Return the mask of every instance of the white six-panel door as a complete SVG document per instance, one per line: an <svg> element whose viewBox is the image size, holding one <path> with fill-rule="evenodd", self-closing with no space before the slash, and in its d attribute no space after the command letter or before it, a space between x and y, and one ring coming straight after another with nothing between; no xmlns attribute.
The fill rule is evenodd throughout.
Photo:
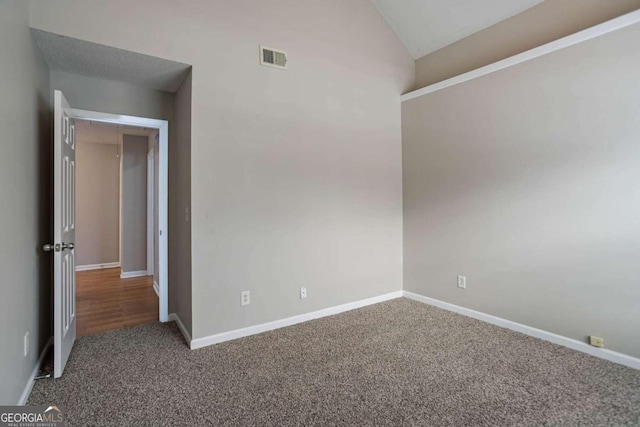
<svg viewBox="0 0 640 427"><path fill-rule="evenodd" d="M76 301L74 244L75 240L75 175L76 171L75 146L75 124L72 110L61 91L56 90L54 94L54 229L54 243L52 249L54 256L54 377L59 378L62 374L76 338Z"/></svg>

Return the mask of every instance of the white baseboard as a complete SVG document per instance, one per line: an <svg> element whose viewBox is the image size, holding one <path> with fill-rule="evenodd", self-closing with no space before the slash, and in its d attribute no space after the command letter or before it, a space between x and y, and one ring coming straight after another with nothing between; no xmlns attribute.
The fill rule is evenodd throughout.
<svg viewBox="0 0 640 427"><path fill-rule="evenodd" d="M155 292L159 299L160 296L159 287L158 283L154 280L153 284L153 288Z"/></svg>
<svg viewBox="0 0 640 427"><path fill-rule="evenodd" d="M172 313L170 314L169 315L169 321L174 321L178 326L183 336L187 343L188 344L190 345L192 341L191 336L187 330L185 326L178 315L176 313Z"/></svg>
<svg viewBox="0 0 640 427"><path fill-rule="evenodd" d="M566 347L603 359L640 370L640 359L627 355L606 349L594 347L584 342L528 326L498 317L466 308L428 297L407 291L403 291L403 295L410 299L434 306L463 315L492 324Z"/></svg>
<svg viewBox="0 0 640 427"><path fill-rule="evenodd" d="M287 318L231 331L190 340L190 349L196 349L219 343L265 332L320 318L337 314L370 305L402 297L403 295L402 291L398 291L378 296L353 302Z"/></svg>
<svg viewBox="0 0 640 427"><path fill-rule="evenodd" d="M96 270L103 269L116 268L120 267L120 262L114 262L110 263L97 264L87 265L77 265L75 268L76 271L83 271Z"/></svg>
<svg viewBox="0 0 640 427"><path fill-rule="evenodd" d="M35 381L37 375L41 368L44 359L49 349L53 344L53 337L50 338L40 354L38 361L31 374L27 382L24 390L17 404L19 406L24 406L27 402L33 388Z"/></svg>
<svg viewBox="0 0 640 427"><path fill-rule="evenodd" d="M147 276L147 270L141 270L141 271L121 272L120 278L122 279L139 277L146 276Z"/></svg>

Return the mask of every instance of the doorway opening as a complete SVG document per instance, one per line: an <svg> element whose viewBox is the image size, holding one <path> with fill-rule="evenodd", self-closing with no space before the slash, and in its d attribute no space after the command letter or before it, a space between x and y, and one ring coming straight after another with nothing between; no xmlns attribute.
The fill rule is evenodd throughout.
<svg viewBox="0 0 640 427"><path fill-rule="evenodd" d="M84 110L72 109L75 122L77 147L76 160L76 259L77 335L82 336L157 321L168 322L168 226L168 121L110 114Z"/></svg>

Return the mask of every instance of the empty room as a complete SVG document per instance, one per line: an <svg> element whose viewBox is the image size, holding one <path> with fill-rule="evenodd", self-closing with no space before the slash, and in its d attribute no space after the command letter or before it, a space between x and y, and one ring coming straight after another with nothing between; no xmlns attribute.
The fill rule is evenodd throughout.
<svg viewBox="0 0 640 427"><path fill-rule="evenodd" d="M0 0L1 219L7 231L0 259L0 425L349 426L640 426L640 69L640 0L196 0L185 2L166 0Z"/></svg>

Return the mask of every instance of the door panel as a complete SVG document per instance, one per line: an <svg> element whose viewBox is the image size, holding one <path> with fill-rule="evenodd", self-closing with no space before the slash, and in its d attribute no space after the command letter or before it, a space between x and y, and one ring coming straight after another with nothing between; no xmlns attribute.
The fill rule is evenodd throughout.
<svg viewBox="0 0 640 427"><path fill-rule="evenodd" d="M53 247L54 255L54 377L59 378L62 374L76 338L75 247L75 123L70 106L61 91L55 91L54 96L54 228L54 243Z"/></svg>

